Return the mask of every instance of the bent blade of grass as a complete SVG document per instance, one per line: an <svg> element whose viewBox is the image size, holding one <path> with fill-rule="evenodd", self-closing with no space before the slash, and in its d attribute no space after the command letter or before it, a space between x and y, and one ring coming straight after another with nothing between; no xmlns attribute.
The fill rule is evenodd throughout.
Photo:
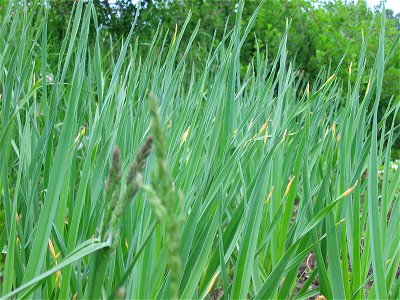
<svg viewBox="0 0 400 300"><path fill-rule="evenodd" d="M83 247L78 247L81 248L77 251L73 251L73 254L68 256L61 262L58 265L28 281L10 293L3 296L0 299L8 299L13 297L23 292L25 292L19 296L22 298L29 296L34 290L36 286L44 281L49 277L58 271L67 266L79 260L84 257L89 255L99 250L111 246L108 242L103 243L97 240L93 240L89 241L86 241L90 243Z"/></svg>

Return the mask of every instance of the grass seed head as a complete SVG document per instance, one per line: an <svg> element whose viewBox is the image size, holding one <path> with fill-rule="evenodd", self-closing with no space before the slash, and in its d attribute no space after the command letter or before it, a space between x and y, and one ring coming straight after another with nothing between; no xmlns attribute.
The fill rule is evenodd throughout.
<svg viewBox="0 0 400 300"><path fill-rule="evenodd" d="M126 181L127 188L126 195L127 200L132 199L137 192L139 188L136 178L137 178L138 174L142 173L148 157L151 151L153 143L153 139L150 135L146 140L140 149L136 157L135 161L132 165L129 171Z"/></svg>
<svg viewBox="0 0 400 300"><path fill-rule="evenodd" d="M167 164L167 149L165 136L162 127L161 117L155 96L151 92L149 95L149 107L151 119L151 128L154 140L155 152L157 160L155 181L159 183L154 189L161 203L161 207L166 209L157 212L165 215L159 216L159 220L166 225L166 237L165 242L167 253L167 261L170 271L171 276L170 287L170 295L172 299L179 299L179 287L181 276L181 263L179 254L180 244L180 212L179 197L173 187L173 180ZM178 212L177 214L175 208L178 201ZM186 134L189 133L189 127Z"/></svg>

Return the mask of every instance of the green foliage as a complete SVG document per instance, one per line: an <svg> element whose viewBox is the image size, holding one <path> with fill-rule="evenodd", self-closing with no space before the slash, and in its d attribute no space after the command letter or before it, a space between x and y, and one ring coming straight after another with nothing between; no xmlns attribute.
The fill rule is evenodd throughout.
<svg viewBox="0 0 400 300"><path fill-rule="evenodd" d="M348 67L352 65L351 83L354 84L357 77L358 67L358 54L366 33L374 18L380 18L379 14L374 13L367 8L366 1L360 0L355 2L341 1L317 1L296 0L292 1L268 1L261 11L254 31L257 37L258 47L267 47L273 57L279 48L279 37L285 32L285 18L291 18L291 24L288 42L288 50L291 56L296 56L296 63L305 76L306 80L315 80L322 66L329 68L337 66L344 56L343 63L345 67L340 70L338 75L344 79L345 84L349 76ZM381 109L385 109L391 97L400 93L400 87L397 83L400 79L400 48L396 47L395 52L388 62L386 69L382 104ZM366 54L367 68L372 67L379 42L379 36L380 26L378 21L372 24L371 33L368 41L369 47ZM386 24L386 44L390 46L398 34L399 19L391 16ZM368 75L366 73L362 79L365 84L368 80Z"/></svg>
<svg viewBox="0 0 400 300"><path fill-rule="evenodd" d="M246 66L254 56L258 47L262 49L267 48L270 59L276 56L279 50L280 38L286 29L286 20L289 19L291 24L288 40L288 52L300 70L305 81L315 81L322 67L329 69L337 65L343 60L344 67L337 73L347 85L347 77L353 85L357 77L358 67L358 53L370 24L374 24L368 41L369 47L366 54L367 68L372 67L377 49L379 32L379 22L372 23L374 18L380 19L379 15L368 8L365 0L345 1L291 0L293 1L265 0L249 38L244 43L241 53L242 65ZM195 62L204 61L207 57L213 43L221 41L225 28L230 29L234 23L237 6L236 1L213 1L195 0L187 1L143 0L136 4L128 0L118 0L111 4L106 0L95 0L94 5L96 9L103 36L107 40L110 36L117 38L127 34L135 22L136 13L140 10L136 23L134 34L141 37L141 42L148 44L160 25L169 32L169 39L172 39L176 28L180 29L190 11L192 15L182 42L186 44L200 19L200 28L195 47L190 53L188 59ZM379 114L380 118L393 95L399 95L400 89L400 50L398 46L387 63L382 100ZM61 39L64 35L69 13L72 9L72 2L67 0L50 1L50 31ZM395 16L391 10L386 10L386 42L388 46L393 42L400 29L400 15ZM246 25L259 2L247 1L243 11L242 23ZM368 75L364 74L362 81L367 84ZM352 65L352 76L349 78L348 69Z"/></svg>
<svg viewBox="0 0 400 300"><path fill-rule="evenodd" d="M304 76L292 62L291 30L304 16L298 11L291 25L269 27L279 42L266 54L262 33L257 43L252 33L262 29L258 18L266 18L265 5L285 5L296 11L305 1L266 1L257 6L240 1L229 21L216 22L217 26L227 26L203 54L197 49L210 37L203 34L195 20L186 19L169 33L156 30L152 39L136 37L134 28L123 38L115 39L111 29L104 28L101 14L97 14L98 1L75 1L60 44L56 44L51 6L20 2L5 13L0 32L0 191L5 224L0 236L0 245L5 257L3 283L0 287L1 298L57 299L86 298L167 299L172 298L194 299L211 297L213 288L225 298L240 299L303 299L323 294L327 299L358 298L398 298L400 285L397 275L400 258L400 249L397 236L400 229L400 168L392 168L391 153L393 143L400 134L395 120L400 108L398 100L381 105L385 88L385 70L396 53L400 35L396 35L392 49L385 42L395 32L385 25L385 11L375 17L381 25L372 24L355 56L350 81L346 62L336 67L333 55L330 68L324 67L304 85ZM320 64L330 57L328 52L315 55L314 64ZM324 15L329 5L324 8L308 6L309 10ZM299 271L305 268L310 277L304 281ZM171 9L155 5L153 9ZM138 16L138 26L145 24ZM321 50L326 44L318 40ZM332 23L339 27L340 18Z"/></svg>

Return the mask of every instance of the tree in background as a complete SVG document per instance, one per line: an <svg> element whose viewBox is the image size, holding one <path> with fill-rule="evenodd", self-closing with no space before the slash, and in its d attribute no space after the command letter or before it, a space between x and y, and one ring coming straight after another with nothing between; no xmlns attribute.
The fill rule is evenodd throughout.
<svg viewBox="0 0 400 300"><path fill-rule="evenodd" d="M303 72L305 81L315 79L323 66L337 66L345 53L344 65L339 74L346 84L348 76L348 66L352 64L354 73L357 69L357 59L361 43L374 18L376 19L370 37L366 59L372 65L378 44L379 14L369 9L365 0L351 1L293 0L266 0L257 18L251 34L243 46L241 55L244 65L254 56L257 44L260 48L267 48L270 57L274 57L278 50L280 38L286 29L286 20L290 19L291 23L288 41L288 50L290 58L295 58L296 65ZM130 0L116 0L111 3L106 0L93 0L97 11L99 24L104 37L111 37L115 40L127 34L131 28L139 9L139 12L134 32L142 44L148 43L160 26L167 32L171 39L176 27L181 28L190 11L192 15L182 40L184 45L188 40L200 19L201 25L195 42L197 46L189 56L189 60L205 60L214 35L218 42L225 28L229 30L234 23L237 1L231 0L141 0L135 4ZM71 0L47 0L51 8L49 18L49 31L54 40L54 44L59 44L65 34L66 26L75 1ZM395 49L396 53L386 67L383 103L388 102L392 95L400 95L400 49ZM400 14L394 15L393 11L387 10L386 34L388 46L394 40L400 29ZM243 13L243 24L248 22L259 1L247 1ZM0 0L0 7L3 6L4 0ZM356 73L350 80L355 80Z"/></svg>

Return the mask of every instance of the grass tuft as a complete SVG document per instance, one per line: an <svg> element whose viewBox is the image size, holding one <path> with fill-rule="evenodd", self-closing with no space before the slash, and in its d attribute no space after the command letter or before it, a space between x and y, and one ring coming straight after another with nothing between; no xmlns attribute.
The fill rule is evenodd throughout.
<svg viewBox="0 0 400 300"><path fill-rule="evenodd" d="M122 41L105 40L92 1L75 1L65 39L54 56L47 33L49 7L20 1L6 11L0 29L0 215L0 244L2 252L0 298L5 299L23 298L38 299L171 299L307 299L311 297L360 299L399 298L400 169L393 164L391 153L400 133L396 118L400 109L399 95L395 95L387 107L381 107L385 69L393 49L399 45L400 34L387 52L383 30L373 68L368 69L365 58L370 32L366 34L358 60L353 58L352 66L322 67L316 81L306 82L287 54L287 30L283 33L277 56L272 58L258 48L249 65L242 65L243 46L257 17L258 8L245 25L241 18L244 0L237 7L234 27L226 29L221 40L215 40L204 60L192 61L199 26L192 32L183 32L189 21L176 26L173 41L160 27L150 44L142 44L139 36L133 41L133 31ZM191 34L188 45L181 45L183 34ZM381 20L383 29L385 14L382 10ZM350 74L352 81L343 88Z"/></svg>

